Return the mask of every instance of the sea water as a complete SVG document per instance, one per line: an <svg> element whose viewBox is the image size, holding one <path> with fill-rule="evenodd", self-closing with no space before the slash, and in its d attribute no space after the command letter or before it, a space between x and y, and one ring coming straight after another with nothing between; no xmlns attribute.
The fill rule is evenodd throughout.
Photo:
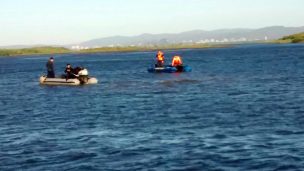
<svg viewBox="0 0 304 171"><path fill-rule="evenodd" d="M0 170L23 170L27 171L54 170L252 170L304 170L304 45L242 45L228 48L200 49L165 51L166 63L170 63L172 56L181 55L185 64L191 66L193 71L189 73L158 74L148 73L147 68L154 63L155 52L76 54L54 55L56 75L61 75L66 64L86 67L91 75L99 80L99 84L75 87L61 86L39 86L39 76L45 74L45 65L50 55L0 58Z"/></svg>

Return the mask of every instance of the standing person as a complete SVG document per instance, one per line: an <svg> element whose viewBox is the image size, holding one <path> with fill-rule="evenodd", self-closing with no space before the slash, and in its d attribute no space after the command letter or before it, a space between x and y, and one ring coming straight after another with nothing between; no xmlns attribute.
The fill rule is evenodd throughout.
<svg viewBox="0 0 304 171"><path fill-rule="evenodd" d="M165 54L161 51L158 51L157 55L156 56L157 63L156 66L159 67L163 67L165 58L164 55Z"/></svg>
<svg viewBox="0 0 304 171"><path fill-rule="evenodd" d="M47 72L47 78L55 78L54 65L54 58L52 57L51 56L46 64Z"/></svg>

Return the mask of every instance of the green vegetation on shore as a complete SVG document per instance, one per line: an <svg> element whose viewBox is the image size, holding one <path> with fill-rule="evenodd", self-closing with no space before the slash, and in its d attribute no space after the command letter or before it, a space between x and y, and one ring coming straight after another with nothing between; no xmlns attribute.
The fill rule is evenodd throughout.
<svg viewBox="0 0 304 171"><path fill-rule="evenodd" d="M300 33L287 36L284 37L276 41L278 43L304 43L304 32Z"/></svg>
<svg viewBox="0 0 304 171"><path fill-rule="evenodd" d="M36 47L34 48L13 49L0 49L0 56L10 56L27 55L31 55L48 54L54 54L67 53L72 52L69 49L61 47Z"/></svg>
<svg viewBox="0 0 304 171"><path fill-rule="evenodd" d="M13 56L32 55L51 54L55 54L76 53L92 53L113 52L128 52L145 51L162 50L166 50L187 49L193 49L208 48L212 48L227 47L231 45L222 45L200 44L169 44L171 45L166 45L156 46L158 45L150 46L129 46L121 47L123 46L111 47L106 47L87 49L75 51L76 50L70 50L66 48L60 47L38 47L34 48L14 49L0 49L0 56Z"/></svg>

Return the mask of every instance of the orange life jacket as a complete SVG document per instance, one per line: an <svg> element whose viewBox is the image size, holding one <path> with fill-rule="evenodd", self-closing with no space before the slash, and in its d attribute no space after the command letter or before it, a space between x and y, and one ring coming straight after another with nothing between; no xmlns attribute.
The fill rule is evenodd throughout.
<svg viewBox="0 0 304 171"><path fill-rule="evenodd" d="M182 61L180 57L181 56L174 56L172 62L172 66L177 66L182 65Z"/></svg>
<svg viewBox="0 0 304 171"><path fill-rule="evenodd" d="M164 56L163 52L159 51L158 50L157 56L157 60L160 61L164 61Z"/></svg>

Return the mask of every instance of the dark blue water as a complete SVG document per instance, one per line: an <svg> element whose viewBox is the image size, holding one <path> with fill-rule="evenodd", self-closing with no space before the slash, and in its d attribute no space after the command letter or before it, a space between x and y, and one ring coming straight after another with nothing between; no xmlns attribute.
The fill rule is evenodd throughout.
<svg viewBox="0 0 304 171"><path fill-rule="evenodd" d="M49 56L35 56L12 58L0 58L0 170L23 170L27 171L54 170L251 170L304 170L304 45L249 45L230 48L193 50L166 51L166 58L178 54L182 55L185 62L193 68L193 72L177 74L152 74L145 71L155 57L154 52L55 55L56 73L61 75L66 63L85 66L91 74L99 79L99 85L74 87L54 86L40 86L38 82L39 76L45 72L45 64Z"/></svg>

